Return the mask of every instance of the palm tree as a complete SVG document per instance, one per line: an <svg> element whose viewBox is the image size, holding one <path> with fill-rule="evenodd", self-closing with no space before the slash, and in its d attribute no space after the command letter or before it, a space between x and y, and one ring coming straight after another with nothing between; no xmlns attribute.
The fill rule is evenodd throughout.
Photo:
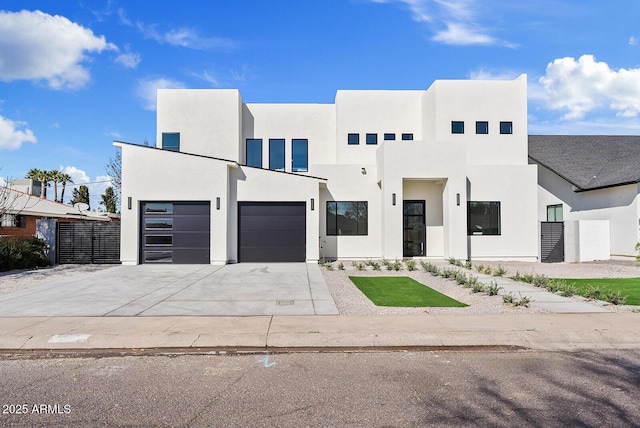
<svg viewBox="0 0 640 428"><path fill-rule="evenodd" d="M51 171L47 171L52 182L53 182L54 194L54 201L58 201L58 183L63 181L62 180L62 172L61 172L57 170L49 170Z"/></svg>
<svg viewBox="0 0 640 428"><path fill-rule="evenodd" d="M74 183L70 175L65 173L61 173L60 181L62 186L61 193L60 202L64 204L64 198L65 188L67 184L72 184Z"/></svg>

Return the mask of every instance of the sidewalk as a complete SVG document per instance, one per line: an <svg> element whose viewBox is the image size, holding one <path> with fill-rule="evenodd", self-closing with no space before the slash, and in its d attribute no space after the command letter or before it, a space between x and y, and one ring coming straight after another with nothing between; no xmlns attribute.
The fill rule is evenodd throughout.
<svg viewBox="0 0 640 428"><path fill-rule="evenodd" d="M244 317L42 317L0 318L0 355L34 351L74 351L138 353L157 349L180 352L244 351L263 352L293 351L382 350L396 348L445 349L459 347L519 347L538 350L619 349L640 348L640 314L636 313L558 314L437 315L433 314L389 316L266 316Z"/></svg>

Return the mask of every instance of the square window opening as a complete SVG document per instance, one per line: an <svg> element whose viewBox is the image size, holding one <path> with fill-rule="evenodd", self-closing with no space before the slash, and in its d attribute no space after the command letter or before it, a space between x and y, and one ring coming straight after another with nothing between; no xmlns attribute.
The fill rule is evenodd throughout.
<svg viewBox="0 0 640 428"><path fill-rule="evenodd" d="M451 124L451 130L452 134L464 134L464 122L462 121L452 121Z"/></svg>
<svg viewBox="0 0 640 428"><path fill-rule="evenodd" d="M467 207L467 217L468 235L501 235L501 227L500 202L493 201L489 202L469 201Z"/></svg>

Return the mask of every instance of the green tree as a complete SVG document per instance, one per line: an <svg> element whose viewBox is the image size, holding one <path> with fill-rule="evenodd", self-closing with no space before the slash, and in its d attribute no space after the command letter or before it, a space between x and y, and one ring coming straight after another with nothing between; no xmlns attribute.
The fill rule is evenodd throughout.
<svg viewBox="0 0 640 428"><path fill-rule="evenodd" d="M115 193L113 187L109 187L105 189L105 193L101 196L103 200L99 203L105 207L106 212L111 213L116 213L117 209L117 201Z"/></svg>
<svg viewBox="0 0 640 428"><path fill-rule="evenodd" d="M86 185L80 185L78 189L73 188L72 198L70 202L71 206L77 203L83 203L88 205L90 210L90 205L89 190Z"/></svg>
<svg viewBox="0 0 640 428"><path fill-rule="evenodd" d="M51 170L46 172L49 174L49 177L53 183L54 197L53 201L58 201L58 183L62 183L62 177L63 173L61 171L55 170Z"/></svg>
<svg viewBox="0 0 640 428"><path fill-rule="evenodd" d="M61 175L60 179L62 188L61 191L61 196L59 202L64 203L64 197L65 189L67 184L72 184L74 183L70 175L65 173L61 173Z"/></svg>

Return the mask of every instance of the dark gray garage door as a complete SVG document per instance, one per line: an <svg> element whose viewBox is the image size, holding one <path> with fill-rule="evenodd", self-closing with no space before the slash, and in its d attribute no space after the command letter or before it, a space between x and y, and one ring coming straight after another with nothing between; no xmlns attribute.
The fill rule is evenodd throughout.
<svg viewBox="0 0 640 428"><path fill-rule="evenodd" d="M170 202L148 201L141 203L141 254L140 259L142 263L209 264L210 260L210 202Z"/></svg>
<svg viewBox="0 0 640 428"><path fill-rule="evenodd" d="M304 202L239 202L239 262L298 262L306 260L306 210Z"/></svg>

